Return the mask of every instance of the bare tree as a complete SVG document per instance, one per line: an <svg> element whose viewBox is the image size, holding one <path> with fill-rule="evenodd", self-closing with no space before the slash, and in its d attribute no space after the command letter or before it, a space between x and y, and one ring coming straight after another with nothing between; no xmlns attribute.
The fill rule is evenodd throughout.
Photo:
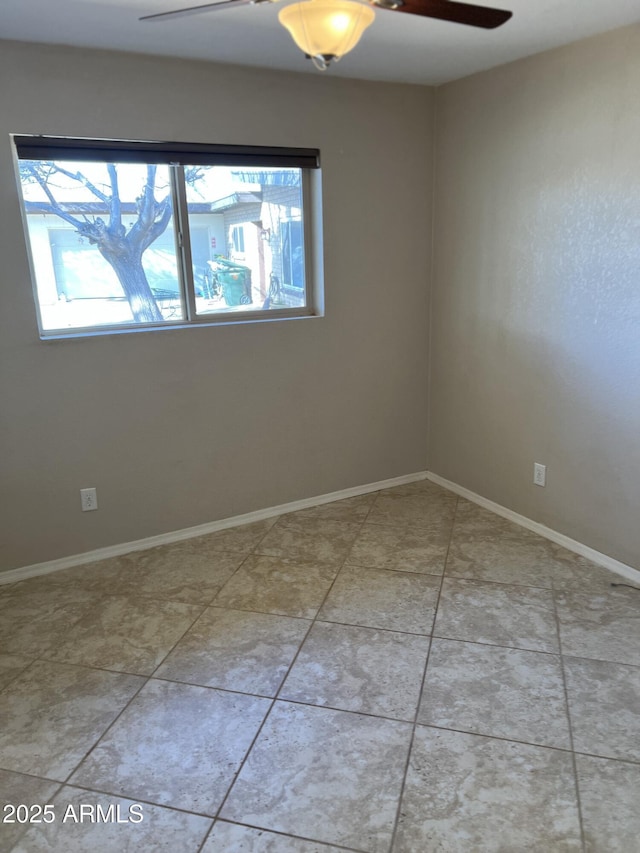
<svg viewBox="0 0 640 853"><path fill-rule="evenodd" d="M110 185L97 186L83 172L67 170L61 162L21 161L20 168L23 181L37 183L47 197L53 213L73 226L79 235L95 246L115 272L130 306L134 321L142 323L159 322L163 319L149 284L142 262L143 254L166 229L172 216L171 192L169 188L156 186L157 166L149 163L146 168L146 179L140 195L135 200L135 221L129 226L124 225L117 166L113 164L106 164ZM100 203L106 212L106 217L86 213L77 215L68 211L68 206L55 197L56 176L63 176L88 190ZM189 184L200 178L200 169L185 170L185 178ZM161 191L160 198L156 199L157 190Z"/></svg>

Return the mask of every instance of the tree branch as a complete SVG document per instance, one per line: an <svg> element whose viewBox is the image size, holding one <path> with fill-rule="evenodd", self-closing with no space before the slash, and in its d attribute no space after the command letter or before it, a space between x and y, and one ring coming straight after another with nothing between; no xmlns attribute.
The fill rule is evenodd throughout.
<svg viewBox="0 0 640 853"><path fill-rule="evenodd" d="M113 164L107 164L107 168L110 179L111 187L110 212L110 220L109 225L110 229L122 231L122 215L121 202L119 193L117 167Z"/></svg>
<svg viewBox="0 0 640 853"><path fill-rule="evenodd" d="M141 204L140 209L140 220L145 229L151 226L156 216L155 190L156 164L147 164L147 180L140 199Z"/></svg>
<svg viewBox="0 0 640 853"><path fill-rule="evenodd" d="M171 197L168 195L158 203L155 199L155 185L157 168L155 164L147 164L147 180L142 192L137 200L138 208L138 218L130 230L127 239L138 242L143 253L161 233L165 230L172 215Z"/></svg>
<svg viewBox="0 0 640 853"><path fill-rule="evenodd" d="M160 204L164 205L161 211L157 210L156 217L160 214L148 229L142 241L142 251L144 252L166 229L173 213L172 205L168 196Z"/></svg>
<svg viewBox="0 0 640 853"><path fill-rule="evenodd" d="M79 172L73 173L63 168L56 163L52 165L56 171L82 184L99 199L108 205L111 200L108 196L97 188L86 176Z"/></svg>
<svg viewBox="0 0 640 853"><path fill-rule="evenodd" d="M75 227L78 232L88 237L99 235L95 223L86 221L84 222L64 210L59 204L51 192L46 181L36 168L29 165L28 170L31 175L43 190L47 197L55 214Z"/></svg>

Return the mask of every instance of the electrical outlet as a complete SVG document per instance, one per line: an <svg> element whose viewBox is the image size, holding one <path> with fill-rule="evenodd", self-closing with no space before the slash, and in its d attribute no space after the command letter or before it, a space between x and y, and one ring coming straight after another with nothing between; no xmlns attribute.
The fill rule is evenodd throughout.
<svg viewBox="0 0 640 853"><path fill-rule="evenodd" d="M534 473L533 480L534 484L543 487L546 485L546 465L538 463L534 463Z"/></svg>
<svg viewBox="0 0 640 853"><path fill-rule="evenodd" d="M86 488L80 490L82 511L92 511L98 509L97 494L96 488Z"/></svg>

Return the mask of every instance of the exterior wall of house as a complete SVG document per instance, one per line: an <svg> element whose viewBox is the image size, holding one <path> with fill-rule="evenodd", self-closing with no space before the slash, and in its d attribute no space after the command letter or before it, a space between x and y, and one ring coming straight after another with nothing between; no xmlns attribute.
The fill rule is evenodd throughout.
<svg viewBox="0 0 640 853"><path fill-rule="evenodd" d="M432 309L430 470L640 570L640 109L640 26L632 26L444 86L438 91L433 304ZM534 461L548 465L546 488L532 485Z"/></svg>
<svg viewBox="0 0 640 853"><path fill-rule="evenodd" d="M224 221L226 248L224 253L229 259L252 269L252 299L256 305L264 300L268 287L264 265L260 263L259 253L260 247L259 243L260 237L255 226L250 224L260 220L262 203L252 203L239 205L224 212ZM234 226L244 226L245 243L244 252L235 252L232 240L232 233Z"/></svg>
<svg viewBox="0 0 640 853"><path fill-rule="evenodd" d="M227 251L230 255L232 248L230 244L230 233L233 225L260 220L262 207L261 203L254 203L252 204L243 204L225 211L224 214L224 221L227 246Z"/></svg>
<svg viewBox="0 0 640 853"><path fill-rule="evenodd" d="M283 267L283 256L280 250L283 240L283 223L300 217L299 192L297 188L273 186L264 186L264 202L268 205L267 212L263 211L262 216L264 226L270 230L269 248L277 250L272 254L273 260L272 271L284 288L291 283Z"/></svg>
<svg viewBox="0 0 640 853"><path fill-rule="evenodd" d="M424 469L426 464L428 295L430 260L431 173L432 91L422 87L348 81L326 75L290 74L124 54L0 42L0 325L0 503L2 510L0 569L9 569L166 532ZM43 342L39 341L9 133L314 147L321 149L324 246L319 248L324 269L324 317L180 330L176 329ZM98 487L99 511L81 513L79 488ZM202 109L216 91L216 111ZM404 211L402 218L384 215L389 209Z"/></svg>

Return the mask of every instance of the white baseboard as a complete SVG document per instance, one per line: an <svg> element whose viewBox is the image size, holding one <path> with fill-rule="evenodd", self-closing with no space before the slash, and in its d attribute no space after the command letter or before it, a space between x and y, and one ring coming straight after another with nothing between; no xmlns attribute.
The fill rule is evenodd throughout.
<svg viewBox="0 0 640 853"><path fill-rule="evenodd" d="M146 538L110 546L71 556L19 568L0 573L0 585L15 582L65 569L122 555L136 551L181 541L241 525L262 520L335 501L395 487L427 478L427 472L423 471L386 480L346 489L281 505Z"/></svg>
<svg viewBox="0 0 640 853"><path fill-rule="evenodd" d="M640 585L640 571L609 556L595 550L554 530L532 520L498 504L438 475L428 472L425 478L473 502L514 523L526 528L583 557L602 567Z"/></svg>
<svg viewBox="0 0 640 853"><path fill-rule="evenodd" d="M619 561L479 495L455 483L430 472L415 473L296 501L196 526L99 549L84 553L19 568L0 573L0 585L20 581L33 577L166 544L170 544L237 526L267 519L315 506L427 479L497 514L550 540L635 583L640 585L640 571Z"/></svg>

